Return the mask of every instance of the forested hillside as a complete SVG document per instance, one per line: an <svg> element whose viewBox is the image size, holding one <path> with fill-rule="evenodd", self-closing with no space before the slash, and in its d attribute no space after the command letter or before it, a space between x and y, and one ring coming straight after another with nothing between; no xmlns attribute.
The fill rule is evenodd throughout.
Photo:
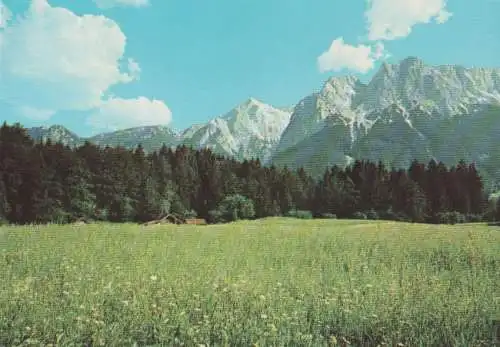
<svg viewBox="0 0 500 347"><path fill-rule="evenodd" d="M419 222L448 223L471 221L495 221L496 208L487 199L480 177L473 164L459 163L451 168L433 161L425 165L414 161L408 170L386 168L381 164L357 161L345 170L334 167L325 171L321 180L315 180L306 174L304 169L292 170L261 166L259 159L240 162L215 155L209 149L195 150L181 145L174 150L165 146L156 152L146 154L140 145L134 150L120 147L99 147L88 142L73 148L49 141L36 143L28 136L26 130L18 124L11 126L4 123L0 130L0 219L10 223L57 222L70 222L80 218L117 222L133 221L138 222L150 220L170 212L204 218L212 222L228 221L240 218L257 218L282 215L301 217L393 219Z"/></svg>

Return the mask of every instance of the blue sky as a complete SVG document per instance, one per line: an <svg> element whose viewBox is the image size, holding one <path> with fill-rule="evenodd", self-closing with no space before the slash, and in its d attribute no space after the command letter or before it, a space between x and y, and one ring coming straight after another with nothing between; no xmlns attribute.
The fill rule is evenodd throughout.
<svg viewBox="0 0 500 347"><path fill-rule="evenodd" d="M408 56L418 56L429 64L455 64L490 67L500 66L500 0L349 0L211 0L0 0L0 120L19 121L25 126L61 124L83 136L116 129L142 125L167 124L179 130L196 123L202 123L223 113L252 96L275 106L290 106L320 87L329 76L355 74L367 81L383 61L396 62Z"/></svg>

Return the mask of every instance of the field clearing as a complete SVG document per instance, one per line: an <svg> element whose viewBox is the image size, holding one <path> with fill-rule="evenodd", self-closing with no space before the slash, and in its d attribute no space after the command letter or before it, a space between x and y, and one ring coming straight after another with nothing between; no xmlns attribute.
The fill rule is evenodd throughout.
<svg viewBox="0 0 500 347"><path fill-rule="evenodd" d="M406 346L489 346L492 338L492 319L500 319L500 227L475 224L451 226L409 224L394 222L315 220L268 218L261 220L209 226L173 225L146 227L129 224L96 224L81 226L48 226L0 227L0 346L22 345L101 346L163 345L172 346L329 346L336 345L369 346L402 344Z"/></svg>

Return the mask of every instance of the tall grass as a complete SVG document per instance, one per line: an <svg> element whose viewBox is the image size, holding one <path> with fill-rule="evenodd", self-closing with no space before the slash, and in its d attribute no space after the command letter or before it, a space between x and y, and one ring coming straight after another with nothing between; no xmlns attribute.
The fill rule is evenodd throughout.
<svg viewBox="0 0 500 347"><path fill-rule="evenodd" d="M387 222L279 219L280 218L207 226L152 226L99 224L84 226L1 227L0 235L0 345L121 346L133 345L238 346L326 346L350 344L354 346L400 345L409 346L470 346L491 345L492 320L500 316L500 234L497 228L480 225L433 226Z"/></svg>

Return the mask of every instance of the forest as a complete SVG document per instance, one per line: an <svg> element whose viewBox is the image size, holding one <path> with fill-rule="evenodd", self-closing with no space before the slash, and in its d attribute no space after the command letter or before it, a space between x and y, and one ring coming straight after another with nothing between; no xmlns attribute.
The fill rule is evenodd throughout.
<svg viewBox="0 0 500 347"><path fill-rule="evenodd" d="M253 219L274 216L284 216L305 218L378 219L437 224L441 223L492 222L500 218L496 204L489 201L480 176L474 165L461 161L451 168L433 160L428 163L413 162L408 169L387 168L381 163L358 161L344 169L336 167L327 168L321 178L312 177L303 168L296 170L262 165L258 158L241 162L217 155L207 149L197 150L183 146L172 148L164 146L157 152L146 153L140 144L135 150L118 147L99 147L88 142L79 147L71 148L60 143L34 141L19 123L11 125L4 123L0 130L0 219L3 223L18 224L45 223L67 223L80 219L114 222L145 222L169 213L206 219L210 223L228 222L239 219Z"/></svg>

